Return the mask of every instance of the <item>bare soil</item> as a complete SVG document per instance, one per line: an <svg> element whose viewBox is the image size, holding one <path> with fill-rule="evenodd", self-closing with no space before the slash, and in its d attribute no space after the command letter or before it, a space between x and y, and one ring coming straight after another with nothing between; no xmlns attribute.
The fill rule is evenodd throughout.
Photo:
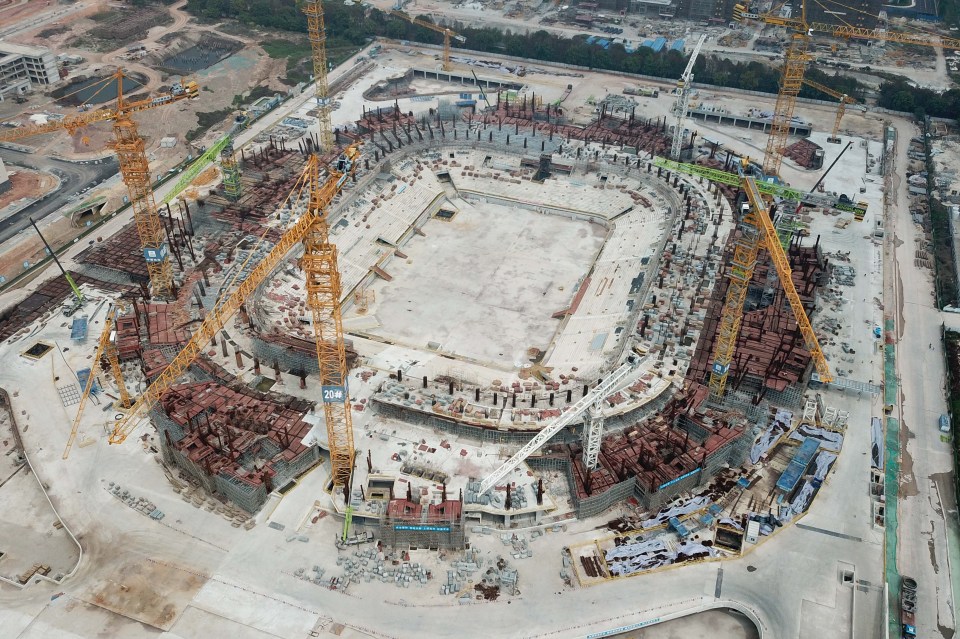
<svg viewBox="0 0 960 639"><path fill-rule="evenodd" d="M0 195L0 211L12 203L22 198L37 198L53 189L56 183L52 176L23 168L5 165L10 174L10 180L11 188Z"/></svg>

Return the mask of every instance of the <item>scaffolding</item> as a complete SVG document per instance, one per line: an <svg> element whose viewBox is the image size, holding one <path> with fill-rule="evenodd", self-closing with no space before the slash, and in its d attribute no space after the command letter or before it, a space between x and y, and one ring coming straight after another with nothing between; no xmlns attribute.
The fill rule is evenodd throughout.
<svg viewBox="0 0 960 639"><path fill-rule="evenodd" d="M225 196L232 202L237 202L240 198L242 194L241 175L240 167L235 156L235 151L232 142L228 142L221 151L221 169L223 173L223 188Z"/></svg>
<svg viewBox="0 0 960 639"><path fill-rule="evenodd" d="M403 499L394 499L389 502L380 522L379 539L387 546L396 549L463 549L466 543L462 502L455 500L443 500L436 504L425 504Z"/></svg>

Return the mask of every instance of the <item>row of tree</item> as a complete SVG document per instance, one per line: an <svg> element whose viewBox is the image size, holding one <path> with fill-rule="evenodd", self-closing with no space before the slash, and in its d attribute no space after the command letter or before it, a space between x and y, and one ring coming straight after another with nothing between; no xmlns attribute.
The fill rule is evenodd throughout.
<svg viewBox="0 0 960 639"><path fill-rule="evenodd" d="M879 106L894 110L914 113L919 118L927 116L957 119L960 114L960 90L952 89L942 92L913 87L904 80L886 81L881 85L878 97Z"/></svg>
<svg viewBox="0 0 960 639"><path fill-rule="evenodd" d="M474 50L599 69L677 79L685 68L687 57L673 50L657 52L643 47L628 53L621 44L612 44L607 48L586 41L585 37L568 38L544 30L519 33L488 27L477 28L454 25L455 29L467 39L462 45L454 40L453 45ZM329 37L343 44L362 45L374 36L433 44L442 44L442 34L373 8L336 2L324 3L326 27ZM306 22L299 6L286 0L188 0L187 10L206 19L234 18L251 25L301 32L306 30ZM762 62L739 62L710 55L700 57L693 69L699 83L777 94L780 70ZM880 92L880 106L910 112L922 110L926 115L955 118L960 112L960 91L953 90L943 93L911 88L903 80L883 83ZM864 98L864 87L856 79L837 74L832 75L810 68L807 77L860 100ZM810 98L832 99L805 85L799 95Z"/></svg>

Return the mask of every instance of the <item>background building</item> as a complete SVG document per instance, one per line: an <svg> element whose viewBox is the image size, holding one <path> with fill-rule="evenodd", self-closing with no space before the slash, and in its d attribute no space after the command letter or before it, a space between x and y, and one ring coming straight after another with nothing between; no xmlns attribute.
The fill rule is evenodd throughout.
<svg viewBox="0 0 960 639"><path fill-rule="evenodd" d="M852 3L848 6L831 0L822 0L821 2L807 3L807 22L819 22L834 25L840 25L871 29L876 28L880 25L880 14L885 8L880 0L864 0L856 3ZM798 4L795 10L799 10Z"/></svg>
<svg viewBox="0 0 960 639"><path fill-rule="evenodd" d="M3 164L2 159L0 159L0 195L6 191L11 188L11 184L8 173Z"/></svg>
<svg viewBox="0 0 960 639"><path fill-rule="evenodd" d="M57 83L60 79L55 55L47 49L4 42L0 42L0 100L4 99L5 95L16 93L20 94L25 93L34 85L51 85Z"/></svg>

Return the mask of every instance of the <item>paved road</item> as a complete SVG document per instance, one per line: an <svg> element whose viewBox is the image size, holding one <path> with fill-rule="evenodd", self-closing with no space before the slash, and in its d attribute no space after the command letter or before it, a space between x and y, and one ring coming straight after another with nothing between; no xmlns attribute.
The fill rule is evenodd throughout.
<svg viewBox="0 0 960 639"><path fill-rule="evenodd" d="M894 235L894 275L893 306L896 312L897 346L897 374L900 384L900 395L896 415L901 421L901 463L897 565L901 575L913 576L920 583L916 624L919 637L951 639L956 633L956 572L960 567L951 561L950 551L958 546L957 503L952 478L952 457L949 443L941 441L937 423L938 416L946 411L946 375L940 340L941 323L955 321L954 316L941 313L935 306L932 271L916 266L914 254L923 238L910 218L906 181L894 177L895 214L888 222L887 232ZM897 177L907 164L906 155L909 139L919 132L915 126L898 121Z"/></svg>
<svg viewBox="0 0 960 639"><path fill-rule="evenodd" d="M28 226L30 217L38 221L68 205L71 196L116 174L118 170L116 159L112 157L92 163L77 163L54 159L4 148L0 148L0 157L6 165L19 166L52 173L58 176L61 181L60 189L44 199L39 201L12 215L0 223L0 243L6 242Z"/></svg>
<svg viewBox="0 0 960 639"><path fill-rule="evenodd" d="M55 19L65 18L70 14L85 8L86 4L81 2L70 6L55 9L33 18L27 18L19 21L11 26L0 29L0 38L4 38L42 25Z"/></svg>

